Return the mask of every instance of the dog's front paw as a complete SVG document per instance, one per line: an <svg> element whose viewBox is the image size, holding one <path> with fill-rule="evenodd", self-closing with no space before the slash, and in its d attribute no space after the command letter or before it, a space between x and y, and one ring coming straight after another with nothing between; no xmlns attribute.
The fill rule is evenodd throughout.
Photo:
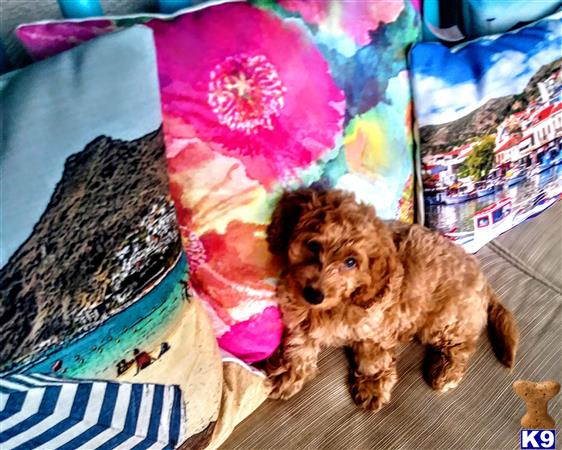
<svg viewBox="0 0 562 450"><path fill-rule="evenodd" d="M297 377L293 371L286 371L269 377L268 384L272 387L268 398L287 400L296 394L303 388L304 380Z"/></svg>
<svg viewBox="0 0 562 450"><path fill-rule="evenodd" d="M385 374L379 374L372 376L356 373L353 379L351 387L351 392L353 399L357 405L367 410L376 411L389 402L391 395L392 388L396 382L396 372L390 372Z"/></svg>

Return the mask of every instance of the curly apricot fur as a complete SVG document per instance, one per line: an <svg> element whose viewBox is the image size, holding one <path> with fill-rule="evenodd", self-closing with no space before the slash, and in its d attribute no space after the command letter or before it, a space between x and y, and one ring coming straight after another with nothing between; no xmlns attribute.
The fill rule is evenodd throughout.
<svg viewBox="0 0 562 450"><path fill-rule="evenodd" d="M375 411L388 402L397 378L395 351L397 344L415 338L428 346L424 375L429 385L438 390L447 390L456 386L463 376L477 340L487 323L494 349L501 362L512 368L518 341L518 332L512 315L499 301L481 272L477 260L446 238L423 227L397 222L384 222L377 218L373 207L356 202L353 195L336 190L305 189L283 194L267 231L270 251L279 258L284 268L278 288L278 296L286 329L279 352L266 365L272 387L271 397L286 399L300 391L305 382L316 375L318 351L324 346L351 346L354 353L354 370L351 392L356 404Z"/></svg>

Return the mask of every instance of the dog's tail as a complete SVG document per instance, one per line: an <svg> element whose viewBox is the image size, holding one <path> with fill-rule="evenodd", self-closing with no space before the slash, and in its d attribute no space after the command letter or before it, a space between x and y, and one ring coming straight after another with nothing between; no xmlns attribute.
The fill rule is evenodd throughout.
<svg viewBox="0 0 562 450"><path fill-rule="evenodd" d="M502 304L492 288L489 285L487 288L489 300L488 313L488 333L495 354L499 361L507 367L512 368L514 364L519 338L519 332L513 314L506 308Z"/></svg>

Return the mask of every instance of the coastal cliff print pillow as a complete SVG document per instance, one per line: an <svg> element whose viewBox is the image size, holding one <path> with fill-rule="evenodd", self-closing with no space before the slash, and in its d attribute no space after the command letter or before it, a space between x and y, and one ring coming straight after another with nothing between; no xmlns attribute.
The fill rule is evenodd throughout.
<svg viewBox="0 0 562 450"><path fill-rule="evenodd" d="M121 382L173 384L181 388L187 420L185 436L205 430L218 415L222 378L220 354L208 318L198 301L187 297L187 264L169 188L162 129L155 53L151 29L136 27L100 39L0 78L2 113L1 162L2 177L0 299L0 374L52 374L66 378L113 379Z"/></svg>
<svg viewBox="0 0 562 450"><path fill-rule="evenodd" d="M517 31L479 39L457 48L449 49L439 44L425 43L416 45L411 52L414 93L421 149L421 173L424 188L426 225L438 230L466 248L470 252L474 252L495 237L520 223L533 217L559 200L562 192L562 13L558 13Z"/></svg>
<svg viewBox="0 0 562 450"><path fill-rule="evenodd" d="M272 211L283 190L316 184L352 190L360 200L376 205L380 217L413 220L413 160L410 124L411 102L405 52L419 36L419 6L407 0L354 2L293 0L276 2L227 3L167 18L143 18L146 25L155 31L165 135L172 190L190 266L190 282L194 292L205 301L221 347L248 362L264 359L278 346L283 328L275 299L275 287L279 269L273 265L265 240L265 231ZM35 57L44 57L71 43L73 39L127 26L129 22L118 19L40 24L19 27L18 36Z"/></svg>

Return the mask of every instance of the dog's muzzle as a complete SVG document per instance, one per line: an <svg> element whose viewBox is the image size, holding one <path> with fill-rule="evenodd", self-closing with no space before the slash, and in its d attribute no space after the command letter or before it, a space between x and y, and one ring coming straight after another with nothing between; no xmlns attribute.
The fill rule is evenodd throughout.
<svg viewBox="0 0 562 450"><path fill-rule="evenodd" d="M306 301L311 304L316 305L321 304L324 299L324 294L320 291L309 286L306 286L303 290L303 296Z"/></svg>

